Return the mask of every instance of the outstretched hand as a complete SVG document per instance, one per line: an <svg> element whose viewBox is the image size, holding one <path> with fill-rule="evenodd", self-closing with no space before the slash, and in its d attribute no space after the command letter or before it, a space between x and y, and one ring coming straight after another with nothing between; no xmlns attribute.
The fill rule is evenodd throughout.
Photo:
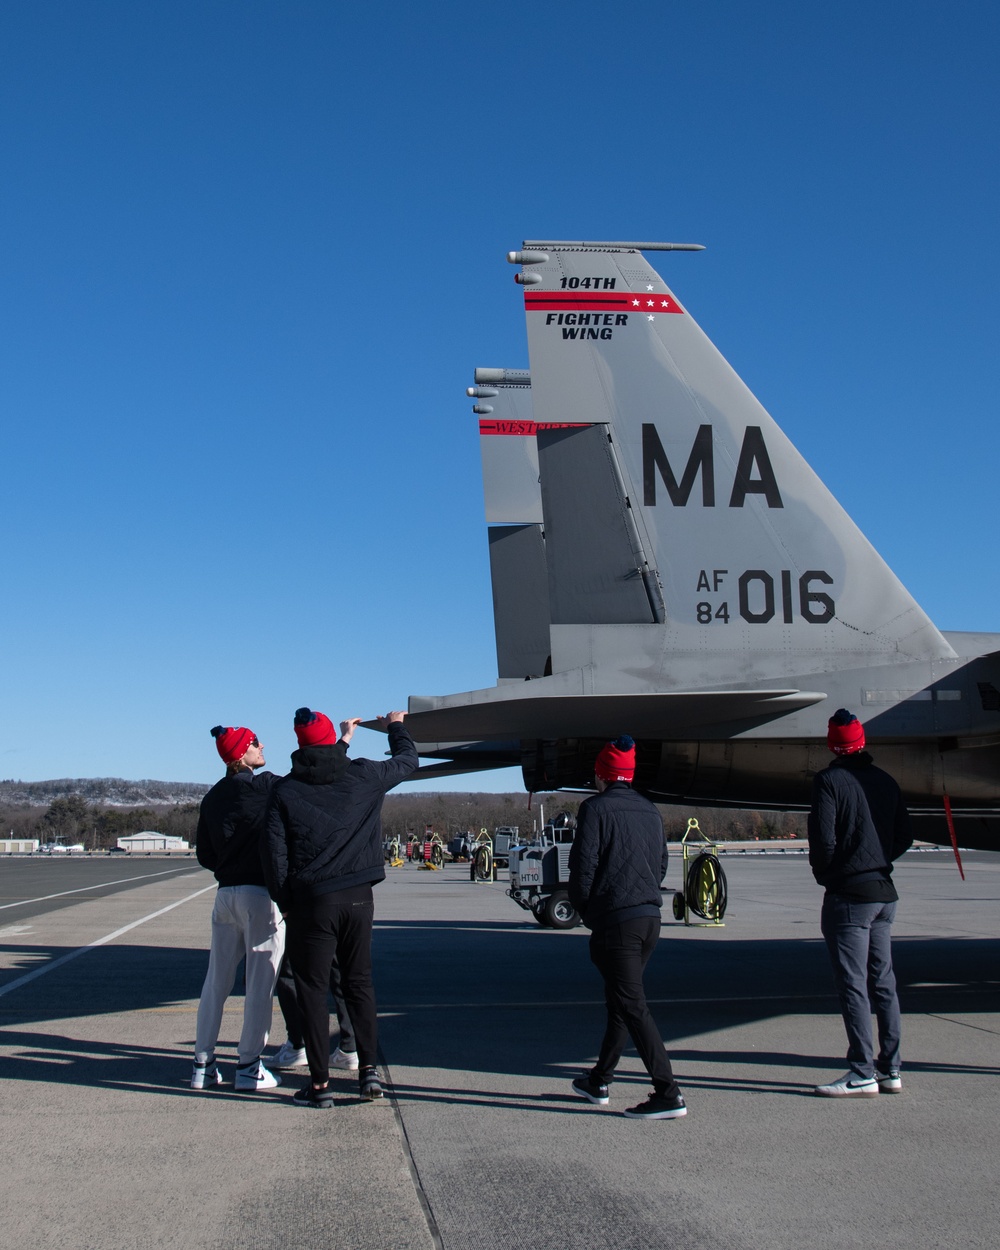
<svg viewBox="0 0 1000 1250"><path fill-rule="evenodd" d="M403 722L406 714L402 711L391 711L385 715L377 717L380 727L386 728L390 724Z"/></svg>
<svg viewBox="0 0 1000 1250"><path fill-rule="evenodd" d="M350 718L340 722L340 740L346 744L350 743L356 729L363 719L359 718Z"/></svg>

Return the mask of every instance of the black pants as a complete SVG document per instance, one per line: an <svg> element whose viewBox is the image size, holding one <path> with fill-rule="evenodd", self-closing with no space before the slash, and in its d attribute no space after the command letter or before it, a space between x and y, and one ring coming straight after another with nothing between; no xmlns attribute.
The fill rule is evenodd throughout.
<svg viewBox="0 0 1000 1250"><path fill-rule="evenodd" d="M632 1040L656 1090L670 1097L679 1092L662 1039L647 1006L643 984L643 972L658 942L661 924L660 917L638 917L592 932L590 940L590 956L604 979L608 1020L597 1063L591 1071L593 1080L606 1084L612 1081L628 1037Z"/></svg>
<svg viewBox="0 0 1000 1250"><path fill-rule="evenodd" d="M293 971L287 954L281 962L275 989L289 1042L295 1049L303 1049L304 1043L303 1023L296 990ZM331 966L330 989L339 1025L340 1035L338 1045L343 1052L354 1052L357 1047L353 1028L343 995L339 966L335 958Z"/></svg>
<svg viewBox="0 0 1000 1250"><path fill-rule="evenodd" d="M329 1073L329 1012L327 994L333 963L339 964L343 997L354 1028L360 1067L373 1066L377 1063L377 1012L372 979L371 950L373 902L370 884L316 897L295 900L287 915L287 950L291 963L302 1021L305 1046L312 1082L321 1085L327 1081Z"/></svg>

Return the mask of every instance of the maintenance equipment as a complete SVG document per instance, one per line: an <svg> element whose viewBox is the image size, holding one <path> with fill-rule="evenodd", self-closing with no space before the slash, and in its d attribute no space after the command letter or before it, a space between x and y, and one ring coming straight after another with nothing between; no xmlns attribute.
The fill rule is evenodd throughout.
<svg viewBox="0 0 1000 1250"><path fill-rule="evenodd" d="M497 880L497 866L494 854L493 840L484 826L476 836L472 849L470 860L470 879L475 882L488 882Z"/></svg>
<svg viewBox="0 0 1000 1250"><path fill-rule="evenodd" d="M570 902L567 888L569 877L568 860L577 825L568 812L561 812L544 826L541 834L529 843L509 847L510 888L506 892L519 906L531 912L540 925L557 929L572 929L581 923L580 915Z"/></svg>
<svg viewBox="0 0 1000 1250"><path fill-rule="evenodd" d="M727 881L717 854L718 848L700 829L698 820L692 817L688 819L686 832L681 840L682 852L682 889L673 895L672 907L674 918L688 926L709 927L724 927L723 919L727 905ZM690 920L691 914L698 916L701 920Z"/></svg>
<svg viewBox="0 0 1000 1250"><path fill-rule="evenodd" d="M519 843L519 826L497 826L494 830L492 837L493 857L499 867L509 867L509 849Z"/></svg>
<svg viewBox="0 0 1000 1250"><path fill-rule="evenodd" d="M438 871L443 867L445 854L443 841L440 834L432 833L428 827L423 844L423 861L420 866L421 870Z"/></svg>

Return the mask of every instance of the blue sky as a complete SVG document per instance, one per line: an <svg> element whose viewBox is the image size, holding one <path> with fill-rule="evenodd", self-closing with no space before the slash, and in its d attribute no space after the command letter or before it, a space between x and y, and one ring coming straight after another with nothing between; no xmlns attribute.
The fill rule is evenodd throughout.
<svg viewBox="0 0 1000 1250"><path fill-rule="evenodd" d="M283 772L295 708L305 702L337 718L403 707L407 696L490 686L496 675L476 424L464 395L475 365L527 366L523 310L504 254L529 237L692 240L708 245L702 254L654 259L667 281L940 627L1000 631L995 555L998 303L998 7L985 1L806 4L775 0L633 3L342 4L286 0L7 0L0 8L0 332L3 477L0 776L30 780L77 775L212 781L219 769L208 730L216 722L251 724ZM455 783L457 788L517 788L516 772ZM384 740L362 733L357 745L375 755Z"/></svg>

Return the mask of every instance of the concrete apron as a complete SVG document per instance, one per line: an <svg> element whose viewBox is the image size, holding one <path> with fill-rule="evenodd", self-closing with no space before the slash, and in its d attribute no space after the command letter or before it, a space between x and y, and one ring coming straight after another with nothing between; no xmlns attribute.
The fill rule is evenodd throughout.
<svg viewBox="0 0 1000 1250"><path fill-rule="evenodd" d="M337 1107L323 1113L293 1106L289 1095L306 1079L302 1072L288 1074L282 1088L250 1095L236 1094L231 1085L243 1000L234 996L224 1018L218 1051L228 1085L198 1094L188 1088L197 998L206 965L214 882L209 874L198 872L0 927L6 983L55 959L186 898L184 903L0 997L0 1074L4 1079L0 1131L5 1147L0 1179L0 1202L5 1210L0 1246L88 1250L139 1250L143 1248L389 1246L424 1250L433 1243L411 1176L402 1134L391 1104L360 1104L354 1074L333 1075ZM276 1010L276 1043L285 1036Z"/></svg>

